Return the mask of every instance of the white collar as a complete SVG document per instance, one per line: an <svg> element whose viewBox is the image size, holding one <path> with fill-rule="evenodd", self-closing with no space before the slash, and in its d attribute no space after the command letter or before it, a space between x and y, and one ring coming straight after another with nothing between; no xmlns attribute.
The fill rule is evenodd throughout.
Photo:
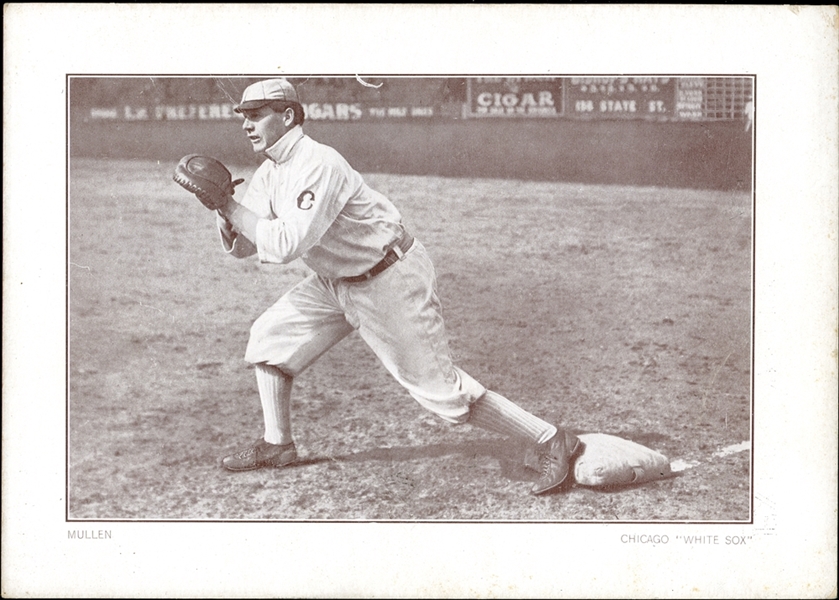
<svg viewBox="0 0 839 600"><path fill-rule="evenodd" d="M288 160L290 152L294 146L304 135L301 125L297 125L289 130L272 146L267 149L262 153L275 162L279 164Z"/></svg>

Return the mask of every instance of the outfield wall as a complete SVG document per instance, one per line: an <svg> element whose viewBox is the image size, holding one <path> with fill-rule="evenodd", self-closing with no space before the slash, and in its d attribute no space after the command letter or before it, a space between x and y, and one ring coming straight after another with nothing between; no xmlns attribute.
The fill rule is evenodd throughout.
<svg viewBox="0 0 839 600"><path fill-rule="evenodd" d="M304 129L313 138L336 147L359 171L458 177L485 177L589 183L736 190L751 190L752 137L742 121L660 122L626 120L487 119L357 122L307 122ZM98 121L74 118L68 136L71 157L151 159L173 164L186 153L211 154L232 165L252 165L257 163L241 130L241 121Z"/></svg>

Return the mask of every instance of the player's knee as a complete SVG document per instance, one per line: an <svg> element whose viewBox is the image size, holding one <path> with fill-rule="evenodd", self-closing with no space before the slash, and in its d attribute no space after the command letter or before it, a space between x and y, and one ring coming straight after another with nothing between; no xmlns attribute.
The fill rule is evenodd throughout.
<svg viewBox="0 0 839 600"><path fill-rule="evenodd" d="M461 425L465 423L469 420L471 407L467 397L461 393L457 393L444 400L436 399L430 399L425 396L412 392L414 399L425 409L445 421L453 425Z"/></svg>
<svg viewBox="0 0 839 600"><path fill-rule="evenodd" d="M261 338L265 329L265 324L266 319L264 313L254 321L251 326L249 331L250 341L253 342Z"/></svg>
<svg viewBox="0 0 839 600"><path fill-rule="evenodd" d="M272 353L272 345L270 337L267 333L266 326L262 316L251 325L245 355L245 360L252 364L256 364L269 361Z"/></svg>

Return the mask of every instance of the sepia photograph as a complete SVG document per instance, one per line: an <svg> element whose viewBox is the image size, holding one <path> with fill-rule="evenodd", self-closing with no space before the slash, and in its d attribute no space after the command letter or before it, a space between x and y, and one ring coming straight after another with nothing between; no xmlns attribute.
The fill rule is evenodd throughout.
<svg viewBox="0 0 839 600"><path fill-rule="evenodd" d="M704 5L95 5L4 4L4 219L2 591L3 597L400 598L828 598L836 596L838 417L836 410L839 186L839 13L835 7Z"/></svg>
<svg viewBox="0 0 839 600"><path fill-rule="evenodd" d="M645 74L619 77L399 76L198 77L68 76L68 519L148 520L751 521L752 303L754 78L746 76L675 77Z"/></svg>

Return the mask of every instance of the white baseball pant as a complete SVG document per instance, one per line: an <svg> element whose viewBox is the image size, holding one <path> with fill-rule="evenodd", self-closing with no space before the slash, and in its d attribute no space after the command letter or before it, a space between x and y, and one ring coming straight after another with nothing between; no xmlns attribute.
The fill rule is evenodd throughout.
<svg viewBox="0 0 839 600"><path fill-rule="evenodd" d="M438 295L434 268L425 248L419 241L415 241L402 259L372 279L359 283L331 280L312 274L286 293L253 323L245 356L246 362L272 364L290 376L298 376L323 354L354 330L358 332L392 375L419 404L448 421L459 423L468 419L470 405L483 395L487 389L452 363Z"/></svg>

